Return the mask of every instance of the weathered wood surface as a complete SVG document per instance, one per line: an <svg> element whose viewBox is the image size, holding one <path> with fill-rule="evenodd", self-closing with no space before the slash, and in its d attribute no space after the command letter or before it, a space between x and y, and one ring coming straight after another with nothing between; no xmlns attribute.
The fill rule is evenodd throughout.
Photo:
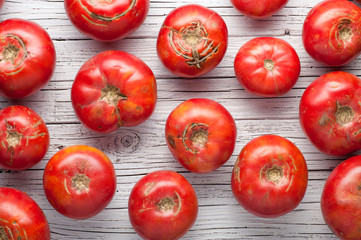
<svg viewBox="0 0 361 240"><path fill-rule="evenodd" d="M193 80L184 80L170 74L161 64L156 56L156 37L166 14L174 8L195 1L187 0L160 0L152 1L148 17L140 28L128 38L112 43L102 43L88 39L79 33L68 20L61 0L7 0L0 12L0 21L10 18L23 18L35 21L45 28L53 39L57 52L57 67L51 82L37 94L21 101L16 101L0 98L0 108L15 104L22 104L30 107L40 114L47 123L51 136L51 145L48 153L41 163L31 169L21 172L0 171L0 185L12 187L25 191L38 202L49 220L53 239L139 239L129 223L127 209L128 196L134 184L144 175L154 170L165 169L173 170L182 174L193 184L199 199L199 216L193 227L183 239L336 239L323 221L319 202L323 184L333 168L347 157L330 157L317 151L306 138L300 127L298 117L298 104L303 91L317 76L336 69L327 68L317 63L308 56L303 47L301 35L303 22L310 9L321 0L290 0L286 7L276 15L266 20L254 20L243 16L232 7L229 0L206 0L197 2L211 8L223 16L228 26L229 34L229 47L223 60L217 68L203 77ZM73 79L81 65L91 57L100 52L109 49L115 49L127 51L139 57L149 65L157 78L158 90L158 101L156 109L151 118L141 125L133 128L126 128L107 135L93 133L81 126L74 113L70 101L70 91ZM309 184L305 197L296 210L285 216L274 219L264 219L253 216L240 207L233 197L230 186L231 171L237 156L243 146L253 138L263 134L277 134L287 138L298 146L306 158L309 170ZM65 218L56 212L47 201L42 189L42 176L44 167L49 158L60 149L75 144L87 144L103 150L112 160L116 169L118 185L116 194L112 202L102 213L88 220L78 221ZM164 125L167 117L173 108L185 100L194 97L206 97L218 101L228 109L236 120L238 131L236 150L230 160L221 168L211 173L202 175L191 173L182 168L172 157L166 145L164 134ZM300 78L292 90L282 97L266 99L256 97L244 91L236 79L233 68L233 60L240 46L250 39L261 36L270 36L282 38L290 43L296 50L300 57L302 68ZM361 76L361 57L341 69Z"/></svg>

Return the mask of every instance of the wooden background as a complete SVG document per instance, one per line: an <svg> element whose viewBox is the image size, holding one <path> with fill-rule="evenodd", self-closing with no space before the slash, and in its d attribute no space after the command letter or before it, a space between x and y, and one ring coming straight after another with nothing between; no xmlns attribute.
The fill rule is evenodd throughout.
<svg viewBox="0 0 361 240"><path fill-rule="evenodd" d="M129 223L127 209L128 196L134 184L147 173L162 169L174 170L184 175L194 187L199 199L199 213L197 221L190 231L183 237L186 239L336 239L323 221L319 202L324 183L333 168L348 156L332 157L322 154L312 146L301 130L298 117L298 108L300 97L307 86L318 76L335 69L326 68L309 57L303 47L301 37L303 21L310 9L321 0L290 0L286 7L277 14L266 20L254 20L243 16L233 8L229 0L203 0L197 2L218 12L226 21L229 32L229 44L227 52L221 64L214 70L203 77L192 80L186 80L173 76L161 64L156 55L156 37L166 14L176 7L195 1L188 0L151 0L149 15L143 25L128 38L112 43L103 43L88 39L82 35L71 25L65 13L62 0L7 0L0 12L0 21L10 18L23 18L37 22L48 31L54 42L57 53L57 64L54 76L49 84L37 94L21 101L16 101L0 98L0 108L16 104L26 105L40 114L47 124L51 137L50 149L43 161L31 169L20 172L0 171L0 185L17 188L26 192L35 199L44 211L50 224L53 239L139 239ZM80 124L73 111L70 100L70 91L74 77L82 64L96 54L109 49L124 50L137 56L147 63L153 71L157 79L158 89L158 102L154 114L142 125L132 128L125 128L107 135L96 134L86 129ZM287 138L296 144L304 154L309 168L309 184L305 197L297 209L285 216L273 219L264 219L253 216L238 205L232 194L230 184L231 172L237 156L244 145L253 138L264 134L276 134ZM111 204L100 214L90 219L81 221L68 219L57 213L49 204L42 189L42 176L44 167L51 156L64 147L76 144L87 144L103 150L113 161L117 175L117 191ZM188 172L173 159L166 145L164 134L164 126L169 113L183 101L195 97L204 97L213 99L224 105L231 113L236 121L238 132L235 152L228 162L221 168L211 173L201 175ZM245 92L236 79L233 68L234 57L241 45L253 38L262 36L270 36L282 38L290 43L299 55L302 67L300 78L292 90L282 97L266 99L257 97ZM353 73L360 76L361 57L352 63L340 69Z"/></svg>

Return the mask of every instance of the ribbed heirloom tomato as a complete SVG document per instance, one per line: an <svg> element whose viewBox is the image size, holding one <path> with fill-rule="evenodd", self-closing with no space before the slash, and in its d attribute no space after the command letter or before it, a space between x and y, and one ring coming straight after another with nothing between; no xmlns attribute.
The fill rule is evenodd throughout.
<svg viewBox="0 0 361 240"><path fill-rule="evenodd" d="M120 127L128 127L138 125L148 119L155 109L157 98L157 90L156 81L152 71L146 64L134 55L121 51L105 51L95 56L89 60L82 66L77 74L72 87L71 94L71 101L76 114L83 125L94 131L105 133L114 131Z"/></svg>
<svg viewBox="0 0 361 240"><path fill-rule="evenodd" d="M32 167L43 159L48 149L50 141L49 133L45 123L42 119L36 112L29 108L24 106L11 106L0 110L0 167L5 169L14 170L24 170Z"/></svg>
<svg viewBox="0 0 361 240"><path fill-rule="evenodd" d="M245 15L250 17L257 18L264 18L268 17L272 15L280 10L287 4L288 0L231 0L231 2L235 8Z"/></svg>
<svg viewBox="0 0 361 240"><path fill-rule="evenodd" d="M63 149L56 153L49 161L44 170L43 181L44 190L47 198L52 206L60 213L67 217L77 219L85 219L94 216L103 210L109 204L113 197L116 190L116 174L111 160L101 151L93 147L82 145L75 145Z"/></svg>
<svg viewBox="0 0 361 240"><path fill-rule="evenodd" d="M64 0L65 9L70 20L77 29L85 35L91 38L102 41L113 41L124 38L132 33L141 26L147 15L149 8L149 0Z"/></svg>
<svg viewBox="0 0 361 240"><path fill-rule="evenodd" d="M193 172L202 173L210 172L220 167L229 160L232 154L235 146L237 129L233 118L226 108L213 100L200 98L195 98L183 102L172 111L167 120L165 130L166 141L169 148L175 159L187 169Z"/></svg>
<svg viewBox="0 0 361 240"><path fill-rule="evenodd" d="M159 170L148 174L137 182L130 193L128 205L129 218L134 229L143 239L152 240L175 240L181 238L192 226L196 220L198 212L198 202L196 194L191 184L181 175L173 171Z"/></svg>
<svg viewBox="0 0 361 240"><path fill-rule="evenodd" d="M5 240L50 240L50 229L45 215L35 201L24 192L12 188L0 187L0 239Z"/></svg>
<svg viewBox="0 0 361 240"><path fill-rule="evenodd" d="M174 74L182 77L191 78L197 77L205 74L215 68L221 61L226 51L228 43L228 29L222 17L214 11L202 6L194 4L182 6L170 12L164 21L159 33L157 41L157 49L158 57L168 70Z"/></svg>
<svg viewBox="0 0 361 240"><path fill-rule="evenodd" d="M298 206L304 196L307 187L308 173L306 162L301 152L295 145L285 138L275 135L264 135L255 138L245 145L238 157L233 169L231 183L233 193L237 201L248 211L258 216L268 218L281 216L288 213Z"/></svg>
<svg viewBox="0 0 361 240"><path fill-rule="evenodd" d="M35 23L27 20L19 19L8 19L0 23L0 95L10 98L19 99L30 95L38 91L49 82L54 72L56 60L56 52L52 41L49 35L42 27Z"/></svg>

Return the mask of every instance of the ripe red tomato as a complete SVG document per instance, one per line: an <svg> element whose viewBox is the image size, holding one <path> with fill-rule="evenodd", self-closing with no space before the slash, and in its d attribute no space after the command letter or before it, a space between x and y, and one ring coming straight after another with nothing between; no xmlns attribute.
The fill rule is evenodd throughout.
<svg viewBox="0 0 361 240"><path fill-rule="evenodd" d="M119 51L105 51L88 60L80 69L74 81L71 92L71 99L75 112L82 124L92 130L105 133L114 131L120 127L128 127L137 125L145 121L151 115L155 108L157 97L157 90L155 78L151 70L145 63L135 56L125 52Z"/></svg>
<svg viewBox="0 0 361 240"><path fill-rule="evenodd" d="M185 101L174 109L169 116L166 123L165 133L167 144L175 159L191 172L204 173L210 172L222 166L231 156L234 150L236 139L236 135L237 129L233 118L229 112L220 104L212 100L208 99L197 98Z"/></svg>
<svg viewBox="0 0 361 240"><path fill-rule="evenodd" d="M212 10L199 5L191 4L177 8L169 13L164 22L160 30L157 41L157 48L158 56L167 69L174 74L182 77L191 78L197 77L205 74L215 68L221 61L226 52L228 41L228 32L227 27L222 17Z"/></svg>
<svg viewBox="0 0 361 240"><path fill-rule="evenodd" d="M233 193L237 201L248 211L258 216L268 218L281 216L286 214L296 208L303 198L307 187L308 175L307 165L303 156L299 149L292 143L288 140L282 137L274 135L265 135L256 138L246 144L239 155L232 172L231 184Z"/></svg>
<svg viewBox="0 0 361 240"><path fill-rule="evenodd" d="M248 92L261 96L270 97L275 97L283 94L289 91L297 81L300 73L300 63L298 55L291 45L281 39L270 37L253 38L241 47L236 56L234 63L234 67L237 79Z"/></svg>
<svg viewBox="0 0 361 240"><path fill-rule="evenodd" d="M361 149L361 108L360 104L361 100L361 79L352 74L345 72L338 71L322 75L310 84L305 91L301 99L299 112L300 116L300 122L303 130L311 142L321 151L327 154L334 155L345 155L355 151Z"/></svg>
<svg viewBox="0 0 361 240"><path fill-rule="evenodd" d="M14 170L24 170L32 167L43 159L48 149L50 141L49 133L45 123L42 119L36 112L29 108L24 106L11 106L0 110L0 167L5 169Z"/></svg>
<svg viewBox="0 0 361 240"><path fill-rule="evenodd" d="M343 0L326 0L316 5L310 12L306 18L303 27L303 43L306 50L310 56L319 62L331 66L340 66L345 65L354 60L361 52L361 9L352 2Z"/></svg>
<svg viewBox="0 0 361 240"><path fill-rule="evenodd" d="M0 187L0 239L6 240L15 239L19 240L23 239L40 240L50 240L50 229L46 217L43 212L34 200L25 193L16 189L3 187Z"/></svg>
<svg viewBox="0 0 361 240"><path fill-rule="evenodd" d="M116 174L111 160L101 151L93 147L81 145L77 145L65 148L55 154L49 161L45 169L43 179L43 183L46 196L50 203L58 212L67 217L77 219L84 219L94 216L103 210L111 201L116 190Z"/></svg>
<svg viewBox="0 0 361 240"><path fill-rule="evenodd" d="M231 0L231 2L235 8L243 14L247 16L259 19L268 17L272 15L280 10L287 4L288 0Z"/></svg>
<svg viewBox="0 0 361 240"><path fill-rule="evenodd" d="M64 0L65 9L68 16L73 25L83 34L91 38L102 41L113 41L124 38L132 33L139 28L144 21L149 10L149 0Z"/></svg>
<svg viewBox="0 0 361 240"><path fill-rule="evenodd" d="M150 173L145 176L137 182L130 193L128 205L129 218L134 229L143 239L154 240L173 240L181 238L192 226L196 220L198 212L198 202L196 194L191 184L181 175L172 171L161 170Z"/></svg>
<svg viewBox="0 0 361 240"><path fill-rule="evenodd" d="M9 19L0 23L0 83L0 95L10 98L19 99L30 95L38 91L49 82L54 72L56 61L56 52L52 40L45 30L37 24L28 20L18 19Z"/></svg>
<svg viewBox="0 0 361 240"><path fill-rule="evenodd" d="M6 0L0 0L0 9L2 7L5 1Z"/></svg>
<svg viewBox="0 0 361 240"><path fill-rule="evenodd" d="M321 209L325 220L330 229L341 239L348 240L357 240L361 239L361 214L360 210L361 196L361 156L356 156L348 159L343 162L334 169L326 181L321 198Z"/></svg>

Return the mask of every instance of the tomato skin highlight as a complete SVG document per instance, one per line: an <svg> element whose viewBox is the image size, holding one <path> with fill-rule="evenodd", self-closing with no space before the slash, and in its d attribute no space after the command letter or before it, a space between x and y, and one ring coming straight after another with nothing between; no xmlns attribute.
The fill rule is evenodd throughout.
<svg viewBox="0 0 361 240"><path fill-rule="evenodd" d="M258 38L255 38L249 41L240 48L234 60L234 69L238 80L245 89L249 92L256 95L266 97L274 97L282 95L289 91L297 81L300 74L301 67L299 58L296 52L290 44L281 39L270 37L262 37Z"/></svg>
<svg viewBox="0 0 361 240"><path fill-rule="evenodd" d="M322 75L311 83L307 88L301 98L299 109L300 123L303 130L306 135L311 142L317 149L326 154L339 156L348 154L357 150L361 149L361 136L360 132L361 126L361 107L359 103L361 100L361 79L354 75L346 72L338 71Z"/></svg>
<svg viewBox="0 0 361 240"><path fill-rule="evenodd" d="M84 219L92 217L99 213L111 202L116 190L116 174L111 160L101 151L93 147L82 145L75 145L63 149L56 153L49 161L44 170L43 181L44 190L49 203L61 214L67 217L75 219Z"/></svg>
<svg viewBox="0 0 361 240"><path fill-rule="evenodd" d="M198 202L196 194L191 184L181 175L175 172L166 170L160 170L148 174L142 178L136 183L131 192L129 198L128 207L129 217L132 225L137 234L144 239L153 240L173 240L181 238L192 226L196 220L198 212Z"/></svg>
<svg viewBox="0 0 361 240"><path fill-rule="evenodd" d="M231 185L234 196L241 206L249 212L259 217L270 218L278 217L287 214L297 207L302 200L305 194L308 182L308 173L306 161L298 148L288 140L282 137L275 135L264 135L255 138L245 145L238 157L233 169L231 181Z"/></svg>
<svg viewBox="0 0 361 240"><path fill-rule="evenodd" d="M261 19L269 17L279 11L287 4L288 0L231 0L232 5L240 12L246 16L258 19Z"/></svg>
<svg viewBox="0 0 361 240"><path fill-rule="evenodd" d="M157 52L160 60L169 71L178 76L186 78L195 78L203 75L211 71L220 63L224 56L228 45L228 30L226 24L220 15L208 8L194 4L190 4L176 8L167 15L159 32L157 42Z"/></svg>
<svg viewBox="0 0 361 240"><path fill-rule="evenodd" d="M36 112L29 108L24 106L17 105L7 107L0 110L0 167L4 169L13 170L24 170L32 167L41 161L47 153L50 142L50 138L48 130L44 121Z"/></svg>
<svg viewBox="0 0 361 240"><path fill-rule="evenodd" d="M149 10L150 4L150 0L113 0L109 1L93 0L64 0L64 5L68 18L77 29L80 32L86 36L99 41L110 42L125 38L137 30L145 20Z"/></svg>
<svg viewBox="0 0 361 240"><path fill-rule="evenodd" d="M310 11L304 22L302 35L304 48L312 58L321 63L330 66L342 66L347 64L354 60L361 52L361 9L352 2L343 0L327 0L319 3Z"/></svg>
<svg viewBox="0 0 361 240"><path fill-rule="evenodd" d="M221 104L209 99L199 98L190 99L182 103L174 109L168 117L165 129L165 134L168 147L175 159L184 167L190 171L198 173L205 173L210 172L222 166L231 156L234 150L237 130L236 125L232 116Z"/></svg>
<svg viewBox="0 0 361 240"><path fill-rule="evenodd" d="M2 239L17 239L40 240L50 240L50 229L45 215L36 202L24 192L13 188L0 187L0 232Z"/></svg>
<svg viewBox="0 0 361 240"><path fill-rule="evenodd" d="M52 40L46 31L39 25L31 21L20 19L8 19L0 23L0 95L8 98L17 99L27 97L37 92L49 82L53 74L56 63L56 52Z"/></svg>
<svg viewBox="0 0 361 240"><path fill-rule="evenodd" d="M354 156L344 161L334 169L328 178L324 186L321 198L321 208L324 219L328 226L338 238L345 240L357 240L361 239L360 223L361 223L360 203L361 199L361 156Z"/></svg>

